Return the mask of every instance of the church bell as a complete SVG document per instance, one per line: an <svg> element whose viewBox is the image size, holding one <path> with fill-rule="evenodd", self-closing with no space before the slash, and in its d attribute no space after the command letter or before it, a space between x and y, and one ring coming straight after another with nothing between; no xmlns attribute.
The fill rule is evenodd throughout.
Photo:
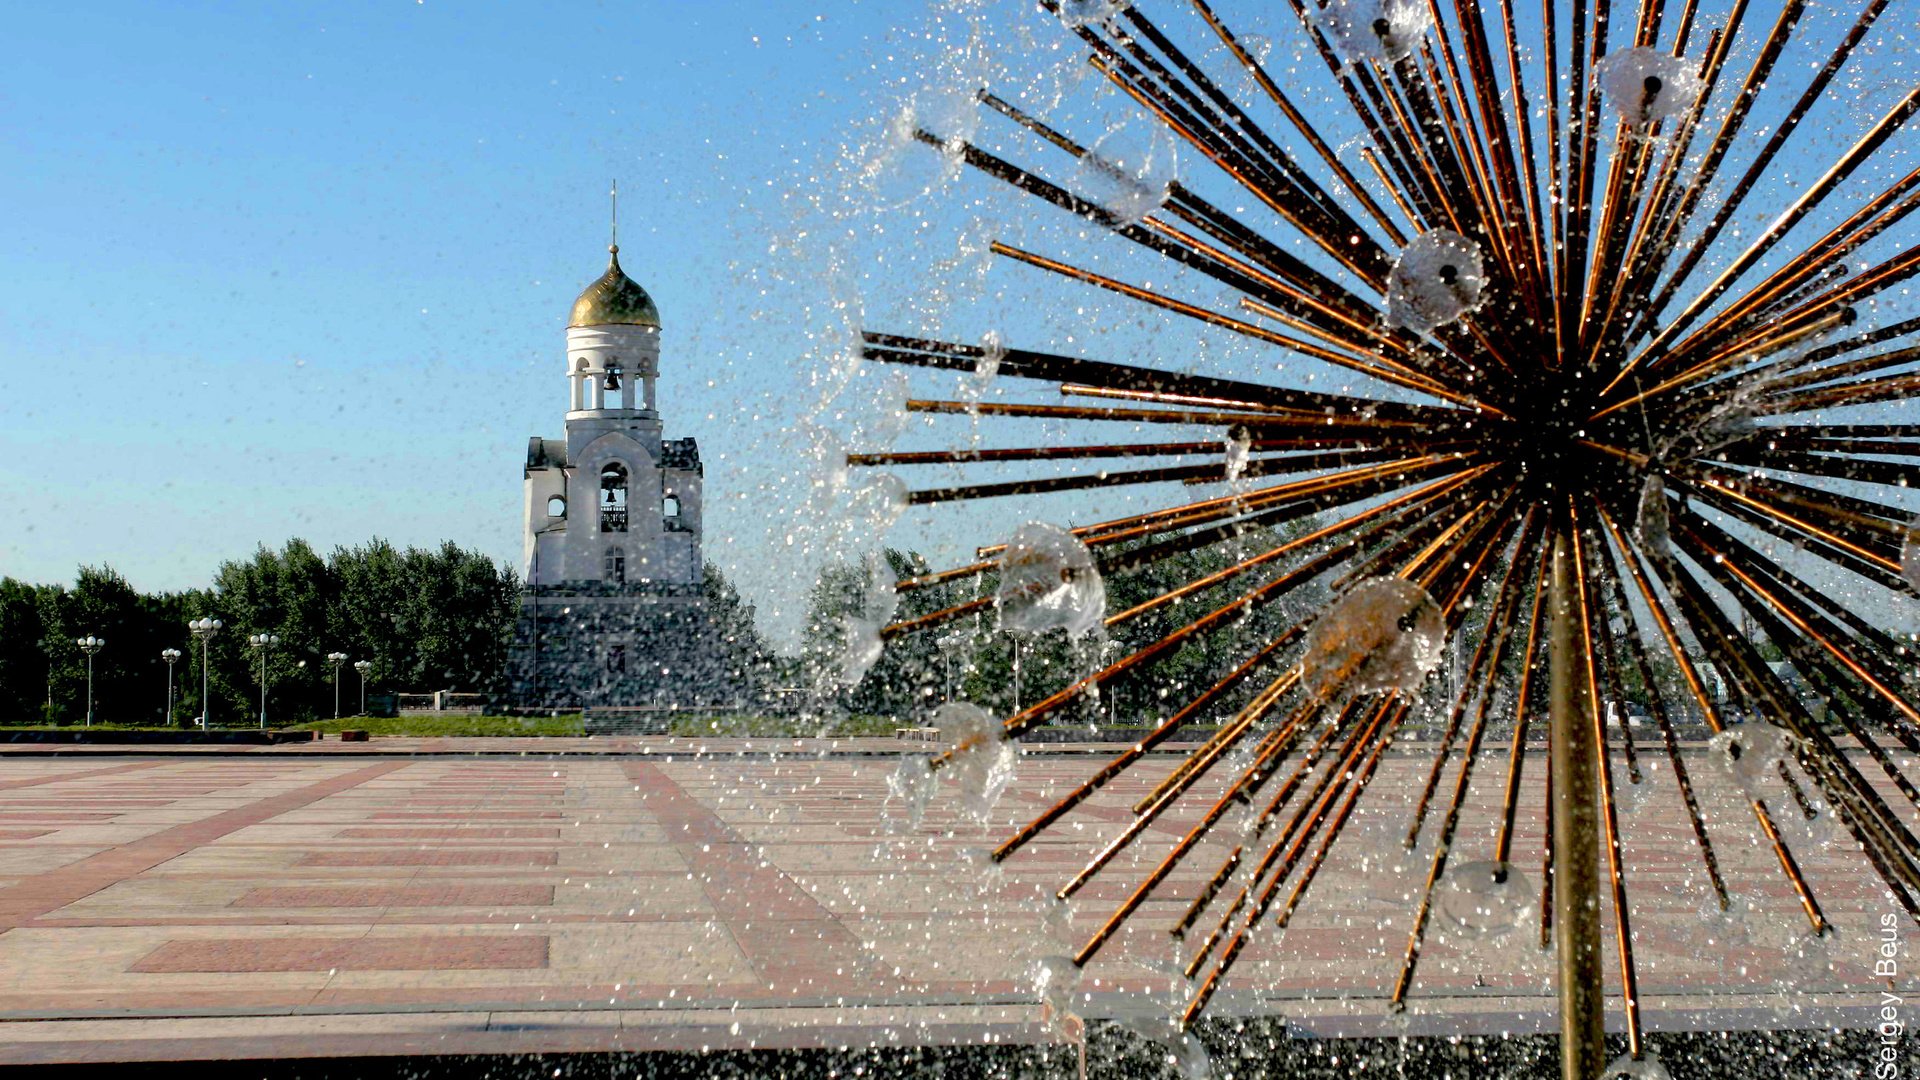
<svg viewBox="0 0 1920 1080"><path fill-rule="evenodd" d="M608 367L603 384L603 389L607 391L617 391L621 389L620 372L617 367Z"/></svg>

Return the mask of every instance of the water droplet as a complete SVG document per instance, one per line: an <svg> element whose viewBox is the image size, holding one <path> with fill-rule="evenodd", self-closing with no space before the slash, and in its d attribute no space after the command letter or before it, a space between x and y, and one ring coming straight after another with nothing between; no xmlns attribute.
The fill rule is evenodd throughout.
<svg viewBox="0 0 1920 1080"><path fill-rule="evenodd" d="M1406 245L1388 278L1388 324L1423 334L1453 322L1480 305L1487 282L1478 244L1459 234L1443 228L1420 234Z"/></svg>
<svg viewBox="0 0 1920 1080"><path fill-rule="evenodd" d="M1728 727L1708 741L1709 757L1725 777L1751 798L1765 798L1770 789L1781 785L1779 766L1793 757L1794 737L1783 729L1764 722L1753 721Z"/></svg>
<svg viewBox="0 0 1920 1080"><path fill-rule="evenodd" d="M1650 557L1665 560L1671 555L1669 510L1664 481L1660 475L1648 476L1640 495L1636 520L1636 536Z"/></svg>
<svg viewBox="0 0 1920 1080"><path fill-rule="evenodd" d="M1051 894L1042 900L1041 923L1042 934L1050 941L1063 944L1071 943L1074 935L1072 923L1073 911L1072 902Z"/></svg>
<svg viewBox="0 0 1920 1080"><path fill-rule="evenodd" d="M1004 866L992 857L992 848L970 846L959 849L959 859L966 865L973 893L977 896L984 898L999 892L1006 882Z"/></svg>
<svg viewBox="0 0 1920 1080"><path fill-rule="evenodd" d="M941 733L942 740L954 749L946 766L960 792L962 813L981 824L986 823L994 806L1012 778L1017 755L1015 747L1005 737L1005 728L993 716L977 706L964 702L948 702L935 710L931 722Z"/></svg>
<svg viewBox="0 0 1920 1080"><path fill-rule="evenodd" d="M1251 448L1251 433L1244 427L1235 426L1229 433L1225 443L1225 475L1227 480L1234 481L1242 477L1249 461Z"/></svg>
<svg viewBox="0 0 1920 1080"><path fill-rule="evenodd" d="M1400 60L1410 55L1432 24L1432 14L1428 6L1411 0L1335 0L1317 14L1317 24L1338 42L1341 51L1351 63L1363 58L1388 62Z"/></svg>
<svg viewBox="0 0 1920 1080"><path fill-rule="evenodd" d="M1203 1045L1194 1037L1181 1029L1173 1016L1155 1014L1151 1015L1116 1016L1112 1018L1116 1026L1145 1041L1155 1045L1164 1054L1164 1064L1178 1071L1181 1076L1194 1080L1205 1080L1213 1075L1211 1059Z"/></svg>
<svg viewBox="0 0 1920 1080"><path fill-rule="evenodd" d="M1697 74L1698 62L1667 54L1654 46L1641 46L1612 52L1596 65L1596 75L1611 105L1631 125L1643 129L1680 114L1693 105L1705 86Z"/></svg>
<svg viewBox="0 0 1920 1080"><path fill-rule="evenodd" d="M1068 955L1048 955L1037 958L1030 972L1035 994L1050 1010L1056 1021L1074 1014L1075 994L1083 973Z"/></svg>
<svg viewBox="0 0 1920 1080"><path fill-rule="evenodd" d="M1537 894L1526 875L1512 865L1493 861L1477 861L1449 867L1441 883L1437 903L1440 914L1455 931L1470 937L1500 937L1528 922L1534 914Z"/></svg>
<svg viewBox="0 0 1920 1080"><path fill-rule="evenodd" d="M908 507L910 490L905 480L891 473L875 472L869 474L856 493L860 509L868 517L873 536L883 533L895 523Z"/></svg>
<svg viewBox="0 0 1920 1080"><path fill-rule="evenodd" d="M938 785L938 776L932 771L929 757L919 754L902 755L896 770L888 778L889 804L897 799L904 804L907 814L907 828L917 830L921 825L926 807Z"/></svg>
<svg viewBox="0 0 1920 1080"><path fill-rule="evenodd" d="M1602 1074L1603 1080L1671 1080L1670 1074L1651 1052L1644 1052L1642 1059L1636 1060L1627 1055L1623 1055L1608 1064Z"/></svg>
<svg viewBox="0 0 1920 1080"><path fill-rule="evenodd" d="M963 376L958 392L960 399L976 404L983 398L997 376L1002 362L1007 354L1007 349L998 331L988 331L983 337L981 343L984 352L975 362L974 369L969 375Z"/></svg>
<svg viewBox="0 0 1920 1080"><path fill-rule="evenodd" d="M1063 25L1070 29L1107 23L1120 13L1132 6L1132 0L1060 0L1058 7L1059 16Z"/></svg>
<svg viewBox="0 0 1920 1080"><path fill-rule="evenodd" d="M977 77L969 80L966 72L953 72L945 79L921 89L906 106L891 118L883 135L859 171L859 179L877 206L902 209L938 192L960 174L962 144L972 139L978 125ZM936 149L921 142L916 133L923 131L944 142Z"/></svg>
<svg viewBox="0 0 1920 1080"><path fill-rule="evenodd" d="M839 677L842 684L848 687L857 686L883 654L883 643L880 635L881 625L853 615L843 617L843 641Z"/></svg>
<svg viewBox="0 0 1920 1080"><path fill-rule="evenodd" d="M1906 539L1902 549L1901 563L1902 575L1916 590L1920 590L1920 518L1909 526Z"/></svg>
<svg viewBox="0 0 1920 1080"><path fill-rule="evenodd" d="M1037 522L1021 526L1012 537L1000 563L1001 576L995 598L1001 629L1014 633L1037 634L1057 628L1066 630L1070 636L1080 637L1100 625L1105 614L1105 588L1088 547L1065 529Z"/></svg>
<svg viewBox="0 0 1920 1080"><path fill-rule="evenodd" d="M1146 128L1123 124L1107 132L1081 158L1067 185L1079 197L1106 210L1122 225L1137 224L1164 204L1177 174L1176 150L1173 140L1159 124Z"/></svg>
<svg viewBox="0 0 1920 1080"><path fill-rule="evenodd" d="M1447 633L1438 606L1423 587L1400 578L1376 578L1359 583L1335 601L1309 631L1301 663L1306 687L1315 694L1329 694L1343 685L1352 695L1387 691L1411 693L1440 663Z"/></svg>
<svg viewBox="0 0 1920 1080"><path fill-rule="evenodd" d="M1709 927L1710 943L1716 947L1745 943L1750 937L1751 900L1740 894L1730 892L1727 907L1722 909L1717 893L1709 889L1699 908L1701 919Z"/></svg>
<svg viewBox="0 0 1920 1080"><path fill-rule="evenodd" d="M854 603L854 610L843 617L843 650L841 656L840 682L849 687L858 685L883 653L881 629L891 621L898 607L897 577L884 557L870 555L865 558L866 581Z"/></svg>

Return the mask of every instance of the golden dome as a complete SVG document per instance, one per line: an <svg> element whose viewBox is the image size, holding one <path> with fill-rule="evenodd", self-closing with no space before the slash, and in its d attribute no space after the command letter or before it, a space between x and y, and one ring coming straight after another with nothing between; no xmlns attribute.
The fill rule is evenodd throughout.
<svg viewBox="0 0 1920 1080"><path fill-rule="evenodd" d="M642 287L625 275L617 260L618 246L610 246L610 262L605 274L583 291L573 305L568 325L574 327L618 324L660 328L659 314L651 298Z"/></svg>

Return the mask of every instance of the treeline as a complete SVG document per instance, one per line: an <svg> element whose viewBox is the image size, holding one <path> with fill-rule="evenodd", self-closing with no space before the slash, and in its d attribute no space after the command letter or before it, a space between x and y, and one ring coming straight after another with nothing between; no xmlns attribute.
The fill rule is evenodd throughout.
<svg viewBox="0 0 1920 1080"><path fill-rule="evenodd" d="M282 639L267 655L270 722L294 722L333 715L332 669L324 657L335 650L350 656L340 682L343 712L357 711L359 686L352 661L371 660L370 687L387 690L501 691L520 589L517 575L485 556L449 543L435 549L398 549L381 540L320 556L305 541L293 540L277 551L264 547L250 559L222 564L211 588L143 595L111 568L82 568L73 586L37 585L0 577L0 722L80 723L86 710L86 659L73 641L89 633L107 641L94 658L95 718L103 722L186 725L201 712L201 649L188 632L187 621L209 616L225 623L207 651L212 722L231 726L259 716L260 655L246 644L249 634L269 631ZM183 653L175 668L174 715L165 716L167 670L160 653L170 647Z"/></svg>
<svg viewBox="0 0 1920 1080"><path fill-rule="evenodd" d="M1076 641L1061 630L1024 638L999 631L991 601L999 582L994 572L900 594L894 621L906 620L987 598L981 610L887 642L883 655L854 688L837 686L846 649L845 623L866 608L873 574L863 565L845 564L826 567L810 592L798 669L821 707L914 722L945 700L967 700L1001 716L1053 694L1108 663L1132 653L1238 597L1269 577L1271 570L1238 576ZM1189 636L1183 644L1096 696L1082 697L1054 715L1053 724L1154 724L1197 695L1324 601L1324 591L1309 587L1272 605L1252 609L1213 633ZM1264 552L1311 526L1296 525L1283 533L1260 528L1226 543L1181 553L1105 579L1108 613L1123 611ZM883 556L893 579L926 575L932 569L918 553L887 549ZM1248 692L1279 674L1279 670L1247 681Z"/></svg>

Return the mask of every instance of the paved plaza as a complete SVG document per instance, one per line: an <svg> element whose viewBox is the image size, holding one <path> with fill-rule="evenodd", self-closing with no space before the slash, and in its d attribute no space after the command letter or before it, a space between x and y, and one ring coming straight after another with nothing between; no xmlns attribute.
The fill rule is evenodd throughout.
<svg viewBox="0 0 1920 1080"><path fill-rule="evenodd" d="M832 743L588 739L407 741L129 753L90 747L0 753L0 1063L285 1056L821 1046L1055 1040L1033 985L1035 964L1080 944L1196 819L1200 801L1169 817L1061 912L1044 899L1131 817L1129 808L1178 758L1157 755L996 871L981 859L986 847L1047 806L1116 748L1076 747L1026 754L988 829L963 821L950 788L937 794L917 830L885 793L901 744L885 738ZM1850 847L1795 819L1782 826L1838 934L1806 948L1804 915L1730 784L1700 782L1726 877L1751 910L1732 920L1704 917L1705 876L1665 769L1623 811L1642 995L1650 1028L1869 1026L1882 915L1899 912ZM1420 748L1390 757L1291 927L1258 933L1219 1001L1221 1012L1279 1013L1304 1035L1551 1030L1550 964L1531 921L1515 931L1467 938L1438 923L1426 942L1407 1016L1386 1012L1441 812L1413 857L1398 850L1428 760ZM1210 840L1085 972L1081 1012L1098 1017L1164 1011L1173 987L1166 930L1227 849ZM1505 770L1504 749L1486 750L1472 785L1453 858L1489 858ZM1540 762L1523 788L1518 862L1538 889ZM1896 925L1903 973L1915 930L1902 914Z"/></svg>

